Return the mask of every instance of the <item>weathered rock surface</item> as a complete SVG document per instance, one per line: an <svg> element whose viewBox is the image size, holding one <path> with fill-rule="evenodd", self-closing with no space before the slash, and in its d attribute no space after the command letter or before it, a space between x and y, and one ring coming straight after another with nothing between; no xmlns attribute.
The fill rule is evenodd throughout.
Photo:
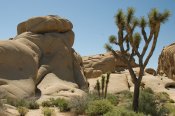
<svg viewBox="0 0 175 116"><path fill-rule="evenodd" d="M127 90L129 91L128 82L125 74L116 74L112 73L110 76L110 80L108 86L108 93L117 93L122 91ZM88 81L90 83L89 86L90 84L89 89L91 91L93 91L96 85L97 80L99 80L101 83L101 77L97 77L99 78L89 78Z"/></svg>
<svg viewBox="0 0 175 116"><path fill-rule="evenodd" d="M115 59L113 55L109 52L108 53L95 55L92 56L88 56L82 57L83 59L84 72L87 78L94 78L99 76L107 72L112 72L125 70L127 65L123 61L119 59ZM136 63L135 65L134 59L132 62L132 66L135 67L138 65ZM119 53L118 51L117 53Z"/></svg>
<svg viewBox="0 0 175 116"><path fill-rule="evenodd" d="M157 72L152 68L146 68L145 71L146 73L156 76L157 74Z"/></svg>
<svg viewBox="0 0 175 116"><path fill-rule="evenodd" d="M61 18L62 17L51 15L47 16L41 17L35 17L31 18L26 21L23 22L18 25L17 30L18 34L20 34L24 32L42 33L55 32L62 33L70 31L73 27L72 23L69 20Z"/></svg>
<svg viewBox="0 0 175 116"><path fill-rule="evenodd" d="M18 35L11 40L3 41L0 42L0 94L4 94L10 97L19 98L23 98L33 96L34 94L41 95L41 98L48 97L48 96L55 97L60 97L58 96L66 97L70 97L74 95L81 95L85 93L78 88L85 89L86 87L86 80L81 66L80 65L82 61L81 57L76 53L72 47L74 40L74 34L72 30L72 23L66 19L61 18L56 16L47 16L45 17L35 17L28 20L18 25ZM74 92L70 91L74 89Z"/></svg>
<svg viewBox="0 0 175 116"><path fill-rule="evenodd" d="M157 72L160 74L167 74L165 75L169 77L167 78L170 78L174 80L175 80L175 43L174 43L170 45L165 47L162 51L159 57L158 63L158 67Z"/></svg>
<svg viewBox="0 0 175 116"><path fill-rule="evenodd" d="M164 92L168 93L171 99L175 100L175 82L172 80L166 77L158 75L159 76L155 76L145 73L144 77L143 75L142 83L144 84L144 88L148 87L152 89L153 91L157 93L160 92ZM120 74L112 73L111 74L108 86L108 92L111 93L117 93L126 90L132 91L132 93L134 89L134 85L132 81L128 70L124 70L126 71L122 71ZM97 77L99 78L89 78L88 81L90 85L90 91L97 91L94 89L96 82L97 79L101 80L101 77ZM139 70L137 69L139 68L134 68L135 73L137 74Z"/></svg>

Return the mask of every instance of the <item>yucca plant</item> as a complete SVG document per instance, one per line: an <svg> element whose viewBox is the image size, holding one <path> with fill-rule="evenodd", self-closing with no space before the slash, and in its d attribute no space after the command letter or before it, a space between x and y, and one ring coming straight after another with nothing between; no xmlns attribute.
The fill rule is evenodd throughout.
<svg viewBox="0 0 175 116"><path fill-rule="evenodd" d="M170 11L166 10L162 13L160 13L157 9L153 9L149 12L147 20L145 17L137 18L135 16L135 12L134 8L128 8L126 13L124 13L122 9L119 9L115 17L116 27L117 25L118 30L118 34L117 36L113 35L109 37L109 42L111 43L105 45L106 50L112 52L115 58L119 59L128 65L127 66L134 84L134 89L133 106L133 110L138 113L138 106L139 100L138 102L139 94L139 90L145 67L146 67L155 49L160 29L161 25L162 24L166 22L170 16ZM138 77L136 75L132 67L131 63L133 58L137 58L138 64L140 69ZM113 44L119 46L119 50L122 54L117 54L113 49L111 45L110 44ZM150 31L148 35L145 30L145 29L147 26ZM140 47L141 42L142 38L144 40L142 46ZM148 48L149 44L151 47L149 50ZM128 58L128 53L130 53L129 57ZM140 32L136 32L139 30L140 28ZM151 42L152 40L152 44L151 46ZM148 49L149 51L147 52Z"/></svg>
<svg viewBox="0 0 175 116"><path fill-rule="evenodd" d="M106 81L105 90L105 94L104 96L106 99L108 86L109 83L110 73L107 73Z"/></svg>
<svg viewBox="0 0 175 116"><path fill-rule="evenodd" d="M109 81L110 73L107 73L107 76L102 75L101 79L101 83L100 84L99 80L97 80L95 88L96 88L99 98L102 98L100 97L105 98L106 98L107 94L108 85ZM100 87L100 85L101 85L101 86Z"/></svg>
<svg viewBox="0 0 175 116"><path fill-rule="evenodd" d="M101 82L102 95L103 96L104 96L104 92L105 84L105 77L106 76L102 75Z"/></svg>

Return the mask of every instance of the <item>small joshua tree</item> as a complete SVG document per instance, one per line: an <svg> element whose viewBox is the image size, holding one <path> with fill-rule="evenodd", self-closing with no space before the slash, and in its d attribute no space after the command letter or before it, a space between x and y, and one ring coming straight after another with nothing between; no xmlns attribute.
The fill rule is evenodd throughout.
<svg viewBox="0 0 175 116"><path fill-rule="evenodd" d="M110 73L107 73L106 81L105 92L105 96L104 96L106 99L107 94L108 82L109 84Z"/></svg>
<svg viewBox="0 0 175 116"><path fill-rule="evenodd" d="M156 9L152 9L148 15L148 20L144 17L139 18L141 19L137 19L134 15L135 10L132 8L128 8L126 15L122 10L119 10L115 17L118 30L118 36L113 35L109 37L109 43L117 45L120 49L120 54L116 53L110 45L111 44L106 44L105 47L107 50L112 52L115 58L119 58L128 65L127 66L134 84L134 89L133 106L133 110L138 113L138 106L139 100L138 102L139 94L139 90L141 82L144 72L144 70L150 59L155 49L158 37L161 24L166 22L170 16L170 12L167 10L162 13L161 13ZM137 58L140 70L138 75L137 77L133 70L131 64L132 59L135 59L133 58ZM152 43L150 50L146 55L146 53L148 49L148 46ZM141 48L140 44L143 37L144 42L143 43ZM129 57L127 57L128 53L130 53ZM139 30L140 28L140 32L135 32L138 31ZM147 29L151 31L147 32ZM148 26L150 28L145 28ZM137 26L137 30L136 29Z"/></svg>
<svg viewBox="0 0 175 116"><path fill-rule="evenodd" d="M100 96L100 83L98 79L96 83L96 87L98 94L99 98Z"/></svg>
<svg viewBox="0 0 175 116"><path fill-rule="evenodd" d="M103 96L104 96L104 92L105 82L105 77L106 76L102 75L101 82L102 95Z"/></svg>
<svg viewBox="0 0 175 116"><path fill-rule="evenodd" d="M109 81L110 73L109 74L108 72L106 77L103 75L102 74L101 81L101 87L100 84L99 80L97 80L95 88L97 90L99 98L100 97L106 98L107 94L108 85Z"/></svg>

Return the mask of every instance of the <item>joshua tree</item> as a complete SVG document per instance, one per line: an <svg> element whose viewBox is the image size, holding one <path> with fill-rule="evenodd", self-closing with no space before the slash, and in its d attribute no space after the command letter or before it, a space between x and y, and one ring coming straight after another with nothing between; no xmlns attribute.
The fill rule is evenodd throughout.
<svg viewBox="0 0 175 116"><path fill-rule="evenodd" d="M153 9L149 12L147 20L144 16L139 19L134 16L135 10L132 8L128 8L126 14L120 9L117 13L115 17L116 23L118 30L118 36L113 35L109 37L109 44L105 44L105 48L113 53L114 57L118 59L119 58L124 62L126 63L130 74L134 84L133 108L134 112L138 112L138 105L139 99L138 101L139 95L139 90L142 78L144 74L144 70L150 59L155 49L158 37L161 24L166 22L170 15L170 11L166 10L162 13L160 13L157 9ZM133 58L137 58L140 70L138 76L134 73L133 68L132 70L131 62ZM119 54L115 52L110 44L116 44L118 46L120 50L120 54ZM141 48L140 44L143 37L143 43ZM149 44L151 44L151 46L150 51L148 48ZM129 58L125 55L129 53L130 53ZM140 32L136 32L139 30L140 28ZM147 50L149 50L148 53L147 52L146 54Z"/></svg>
<svg viewBox="0 0 175 116"><path fill-rule="evenodd" d="M99 80L97 80L96 84L96 88L98 93L99 98L101 96L100 93L100 84Z"/></svg>
<svg viewBox="0 0 175 116"><path fill-rule="evenodd" d="M103 96L104 96L104 92L105 82L105 77L106 76L102 75L101 82L102 95Z"/></svg>
<svg viewBox="0 0 175 116"><path fill-rule="evenodd" d="M104 96L106 99L108 86L110 75L110 73L107 73L107 77L106 78L108 79L106 79L105 92L105 96Z"/></svg>
<svg viewBox="0 0 175 116"><path fill-rule="evenodd" d="M110 76L110 72L109 74L108 72L106 77L103 75L102 74L101 81L101 86L100 88L100 84L99 80L97 80L95 88L97 91L99 98L106 98L107 94L108 85Z"/></svg>

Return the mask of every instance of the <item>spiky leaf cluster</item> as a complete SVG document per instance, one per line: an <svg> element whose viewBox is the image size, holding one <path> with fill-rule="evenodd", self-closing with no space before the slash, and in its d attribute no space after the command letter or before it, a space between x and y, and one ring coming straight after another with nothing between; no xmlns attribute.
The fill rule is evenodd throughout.
<svg viewBox="0 0 175 116"><path fill-rule="evenodd" d="M147 23L146 19L144 18L146 17L141 17L140 22L140 27L142 27L142 28L146 27Z"/></svg>
<svg viewBox="0 0 175 116"><path fill-rule="evenodd" d="M134 34L133 37L134 41L133 39L133 45L137 48L139 48L139 46L141 42L142 39L141 38L140 32L139 34L138 32Z"/></svg>
<svg viewBox="0 0 175 116"><path fill-rule="evenodd" d="M113 43L117 43L117 41L116 36L112 35L109 37L109 42L113 44Z"/></svg>
<svg viewBox="0 0 175 116"><path fill-rule="evenodd" d="M157 23L165 23L167 21L171 14L169 10L166 10L162 13L161 13L155 8L151 10L148 16L149 20L149 24L151 28L152 27Z"/></svg>

